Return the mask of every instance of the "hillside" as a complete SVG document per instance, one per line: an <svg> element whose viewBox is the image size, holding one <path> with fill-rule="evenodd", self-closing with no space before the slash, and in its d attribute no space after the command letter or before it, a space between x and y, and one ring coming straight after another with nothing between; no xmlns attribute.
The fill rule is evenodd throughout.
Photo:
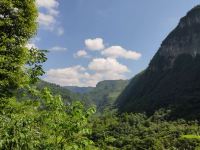
<svg viewBox="0 0 200 150"><path fill-rule="evenodd" d="M73 101L78 101L83 100L79 94L71 92L71 91L65 88L55 84L51 83L41 80L40 80L35 84L36 88L40 91L47 87L51 91L53 95L58 95L62 96L64 103L71 103ZM27 92L23 90L25 89L21 89L18 93L18 99L23 100L27 100L27 98L35 99L30 95L32 94L28 93L26 94L28 95L23 97L22 94L23 92Z"/></svg>
<svg viewBox="0 0 200 150"><path fill-rule="evenodd" d="M199 119L200 119L200 79L199 81L200 73L200 6L197 6L188 12L186 16L181 19L178 25L168 36L162 43L160 48L151 61L147 69L139 77L136 82L133 79L128 86L128 91L127 89L122 93L118 99L116 104L118 107L120 112L145 112L149 115L153 114L157 109L164 108L171 109L171 118Z"/></svg>
<svg viewBox="0 0 200 150"><path fill-rule="evenodd" d="M36 85L38 89L42 89L46 87L47 87L51 90L53 95L61 95L64 101L70 102L74 101L81 100L81 98L79 94L71 92L71 91L65 88L55 84L40 80Z"/></svg>
<svg viewBox="0 0 200 150"><path fill-rule="evenodd" d="M106 108L110 108L113 105L117 98L128 84L129 80L114 80L102 81L97 84L96 87L74 87L76 86L70 87L64 87L51 83L41 80L36 83L36 88L40 91L46 87L49 88L53 95L60 95L63 99L64 103L70 103L74 101L80 101L87 107L89 107L93 105L96 105L98 111L102 111ZM28 96L22 97L22 92L25 90L20 90L18 93L18 99L22 100L26 100L28 98L34 99L29 93Z"/></svg>
<svg viewBox="0 0 200 150"><path fill-rule="evenodd" d="M63 87L65 88L71 91L71 92L78 93L82 94L87 93L93 90L95 88L91 87L85 87L71 86L67 86Z"/></svg>
<svg viewBox="0 0 200 150"><path fill-rule="evenodd" d="M98 83L94 89L89 92L83 95L85 96L94 103L97 107L98 111L102 111L106 108L110 108L115 102L117 98L128 84L129 82L129 80L105 80L107 81L102 81Z"/></svg>
<svg viewBox="0 0 200 150"><path fill-rule="evenodd" d="M79 95L77 96L82 97L79 99L83 99L87 106L88 105L96 105L99 112L101 112L107 108L108 108L112 107L118 97L127 85L128 85L129 81L127 80L106 80L98 83L97 83L96 87L82 87L72 86L68 86L62 87L69 90L73 93Z"/></svg>

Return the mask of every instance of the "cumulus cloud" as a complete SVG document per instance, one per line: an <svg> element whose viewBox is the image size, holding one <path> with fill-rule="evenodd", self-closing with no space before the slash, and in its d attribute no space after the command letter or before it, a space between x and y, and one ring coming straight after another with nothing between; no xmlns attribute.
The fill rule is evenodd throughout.
<svg viewBox="0 0 200 150"><path fill-rule="evenodd" d="M116 58L122 58L129 59L138 60L142 55L139 53L131 50L127 50L120 46L112 46L102 51L101 54L107 57Z"/></svg>
<svg viewBox="0 0 200 150"><path fill-rule="evenodd" d="M61 35L65 32L64 31L62 27L58 27L60 26L58 20L57 22L57 17L59 13L58 9L59 3L57 0L36 0L36 3L39 8L41 8L45 9L45 12L40 12L38 17L38 21L41 27L47 30L54 31L59 35Z"/></svg>
<svg viewBox="0 0 200 150"><path fill-rule="evenodd" d="M58 46L56 46L49 49L51 51L58 52L63 51L67 51L67 48Z"/></svg>
<svg viewBox="0 0 200 150"><path fill-rule="evenodd" d="M54 25L56 21L54 17L53 16L49 14L39 13L38 20L40 24L40 25L45 26L46 29L50 29L53 30L53 25Z"/></svg>
<svg viewBox="0 0 200 150"><path fill-rule="evenodd" d="M124 65L120 63L115 59L111 58L96 58L91 61L88 66L88 69L95 72L95 73L91 75L91 79L88 82L94 83L92 84L95 85L100 81L107 80L109 80L126 79L126 73L130 72L127 66Z"/></svg>
<svg viewBox="0 0 200 150"><path fill-rule="evenodd" d="M88 67L84 67L80 65L67 67L65 68L51 69L47 71L47 75L45 79L46 81L58 84L64 86L85 86L83 87L91 86L95 87L97 83L104 80L108 80L127 79L127 78L126 74L130 72L130 71L127 66L121 63L117 60L117 58L121 58L137 60L141 57L141 54L137 52L131 50L127 50L120 46L112 46L108 48L105 48L102 38L98 38L94 39L89 39L85 40L85 44L88 50L97 51L103 56L105 56L105 58L95 58L91 60L87 66ZM86 50L78 50L74 55L75 58L79 58L82 57L87 58L91 58ZM56 46L50 49L52 51L64 51L68 49L64 48Z"/></svg>
<svg viewBox="0 0 200 150"><path fill-rule="evenodd" d="M56 69L51 69L48 71L47 72L47 77L45 79L46 81L58 84L64 86L68 85L71 86L75 85L79 85L83 84L81 82L81 78L84 78L88 75L84 73L85 69L85 68L79 65L77 66L70 67L66 68Z"/></svg>
<svg viewBox="0 0 200 150"><path fill-rule="evenodd" d="M78 52L74 54L75 59L76 58L81 57L88 57L88 55L86 51L84 50L78 50L80 51L76 51Z"/></svg>
<svg viewBox="0 0 200 150"><path fill-rule="evenodd" d="M88 66L90 70L93 70L99 72L103 72L103 73L107 72L120 73L118 74L123 73L124 73L129 71L127 67L127 66L120 64L116 59L110 58L95 58L97 59L93 59L92 62L90 62L89 66Z"/></svg>
<svg viewBox="0 0 200 150"><path fill-rule="evenodd" d="M79 65L65 68L57 69L51 69L47 72L47 76L45 79L46 81L58 84L64 86L86 86L84 87L91 86L96 86L96 84L100 81L104 80L108 80L125 79L125 73L129 72L128 68L124 65L119 63L116 59L106 58L108 59L100 58L96 58L98 59L93 59L89 64L87 68L85 68Z"/></svg>
<svg viewBox="0 0 200 150"><path fill-rule="evenodd" d="M85 41L85 45L89 50L98 51L104 49L105 45L104 47L103 39L101 38L96 38L94 39L86 39Z"/></svg>
<svg viewBox="0 0 200 150"><path fill-rule="evenodd" d="M59 3L55 0L36 0L36 5L37 3L38 7L43 7L49 10L49 11L58 7L59 5Z"/></svg>

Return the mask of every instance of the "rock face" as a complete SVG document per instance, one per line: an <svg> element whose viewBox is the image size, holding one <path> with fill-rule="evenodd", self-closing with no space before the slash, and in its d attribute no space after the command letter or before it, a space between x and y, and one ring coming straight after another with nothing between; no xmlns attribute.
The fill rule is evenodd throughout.
<svg viewBox="0 0 200 150"><path fill-rule="evenodd" d="M141 74L134 79L133 80L119 97L116 104L121 112L145 112L148 114L152 114L157 110L161 108L169 108L172 110L171 117L175 118L179 117L187 119L200 118L200 6L197 6L188 12L186 16L181 19L178 25L168 36L162 43L160 48L151 61L147 69Z"/></svg>
<svg viewBox="0 0 200 150"><path fill-rule="evenodd" d="M200 6L197 6L188 12L186 16L181 19L179 24L178 25L168 36L163 42L161 45L160 49L158 51L151 62L149 68L154 68L155 60L157 60L156 57L162 57L167 60L169 64L163 64L165 65L164 69L167 68L172 67L174 62L176 58L182 54L189 54L194 57L198 54L200 54Z"/></svg>

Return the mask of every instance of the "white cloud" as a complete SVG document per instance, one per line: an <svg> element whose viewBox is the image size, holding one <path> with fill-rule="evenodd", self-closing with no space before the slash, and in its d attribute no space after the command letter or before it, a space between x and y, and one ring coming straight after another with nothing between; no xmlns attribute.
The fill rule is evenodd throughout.
<svg viewBox="0 0 200 150"><path fill-rule="evenodd" d="M63 86L68 85L70 86L75 85L81 85L80 79L83 78L85 77L83 76L88 76L84 74L85 68L81 66L77 65L79 66L67 67L69 68L54 69L50 69L47 73L46 72L47 76L45 79L46 81L58 84Z"/></svg>
<svg viewBox="0 0 200 150"><path fill-rule="evenodd" d="M38 21L40 24L40 25L45 26L46 30L47 29L53 30L53 25L54 25L56 21L54 17L48 14L40 13L39 12Z"/></svg>
<svg viewBox="0 0 200 150"><path fill-rule="evenodd" d="M117 58L123 58L137 60L142 56L140 53L130 50L127 50L123 48L120 46L114 46L110 47L102 51L101 54L108 57Z"/></svg>
<svg viewBox="0 0 200 150"><path fill-rule="evenodd" d="M98 38L94 39L86 39L85 42L86 47L90 50L96 51L104 49L104 45L103 40L102 38Z"/></svg>
<svg viewBox="0 0 200 150"><path fill-rule="evenodd" d="M126 79L126 73L130 71L129 70L128 67L124 65L119 63L116 59L110 58L104 59L106 58L96 58L91 61L88 66L88 69L95 72L94 74L90 74L90 78L87 80L87 84L95 86L99 81L107 80L111 80Z"/></svg>
<svg viewBox="0 0 200 150"><path fill-rule="evenodd" d="M87 52L84 50L78 50L80 51L76 51L78 52L74 54L75 59L76 58L81 57L88 57Z"/></svg>
<svg viewBox="0 0 200 150"><path fill-rule="evenodd" d="M49 49L51 51L58 52L63 51L67 51L67 48L63 47L56 46Z"/></svg>
<svg viewBox="0 0 200 150"><path fill-rule="evenodd" d="M114 59L108 58L107 59L101 58L96 58L98 59L93 59L90 63L87 68L85 68L79 65L65 68L57 69L51 69L47 72L47 76L45 79L46 81L58 84L64 86L86 86L84 87L91 86L96 86L96 85L99 81L106 80L126 79L125 73L129 72L129 70L126 66L121 64Z"/></svg>
<svg viewBox="0 0 200 150"><path fill-rule="evenodd" d="M90 61L87 67L83 67L80 65L67 67L67 68L54 69L50 69L47 73L47 77L44 79L47 81L55 83L64 86L85 86L83 87L91 86L95 87L97 83L104 80L110 80L127 79L127 78L126 74L130 72L129 68L125 65L118 62L117 58L133 59L136 60L140 58L141 54L133 51L124 49L120 46L114 46L104 49L103 39L99 38L95 38L97 39L89 39L85 40L86 47L90 50L98 50L101 55L105 56L105 58L95 58ZM87 58L91 58L86 50L78 50L74 55L75 58L79 58L82 57ZM66 48L58 47L54 47L49 50L55 51L59 51L66 50Z"/></svg>
<svg viewBox="0 0 200 150"><path fill-rule="evenodd" d="M60 36L61 35L63 35L64 31L65 30L61 27L60 26L59 22L57 21L57 17L59 13L58 9L59 3L57 0L36 0L36 3L39 8L43 8L47 11L43 12L40 12L38 17L38 21L40 25L42 28L47 30L54 31Z"/></svg>
<svg viewBox="0 0 200 150"><path fill-rule="evenodd" d="M120 73L118 74L123 73L124 73L129 71L127 67L127 66L120 64L116 59L110 58L95 58L97 59L93 59L92 62L90 62L89 66L88 66L90 70L93 70L99 72L103 72L103 73L107 72Z"/></svg>
<svg viewBox="0 0 200 150"><path fill-rule="evenodd" d="M60 5L59 4L56 0L36 0L36 5L37 3L38 7L43 7L49 10L56 8Z"/></svg>

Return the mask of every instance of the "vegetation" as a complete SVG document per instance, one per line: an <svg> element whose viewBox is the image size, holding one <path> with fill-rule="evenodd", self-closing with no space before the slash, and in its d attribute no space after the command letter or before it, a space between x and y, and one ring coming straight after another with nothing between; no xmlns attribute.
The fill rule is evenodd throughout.
<svg viewBox="0 0 200 150"><path fill-rule="evenodd" d="M127 113L120 115L109 113L108 112L101 116L97 117L92 120L92 124L93 131L90 139L94 141L96 146L102 149L109 150L107 149L114 150L148 150L162 150L166 149L173 150L195 150L200 149L200 135L199 137L200 130L198 121L194 121L188 122L181 119L174 121L167 121L166 118L168 115L169 111L160 110L150 117L143 114L137 114Z"/></svg>
<svg viewBox="0 0 200 150"><path fill-rule="evenodd" d="M55 84L46 82L42 80L38 80L33 86L32 84L32 88L35 88L40 91L44 89L45 87L49 89L52 93L54 95L60 95L62 97L63 101L65 104L70 103L74 102L72 101L77 101L82 99L80 95L78 94L73 93L65 88ZM33 99L33 101L35 97L32 97L31 93L29 93L29 91L25 89L21 89L19 90L18 90L17 94L17 98L20 102L21 101L28 99Z"/></svg>
<svg viewBox="0 0 200 150"><path fill-rule="evenodd" d="M52 95L49 90L45 88L43 91L39 91L32 86L38 80L38 76L42 75L44 72L41 65L46 59L44 51L32 48L30 49L26 48L26 45L29 40L36 32L37 23L36 25L37 11L34 0L26 0L22 1L18 0L2 0L0 3L0 62L0 108L0 149L5 150L10 150L17 149L15 150L28 149L91 149L93 142L85 136L90 133L90 129L88 127L88 119L95 110L93 107L89 109L84 109L82 104L78 103L72 103L69 105L65 105L61 97ZM30 94L26 97L32 96L31 100L27 99L19 102L16 99L19 88L22 88Z"/></svg>
<svg viewBox="0 0 200 150"><path fill-rule="evenodd" d="M8 103L2 111L1 109L0 122L0 149L8 150L35 149L53 149L51 150L60 149L88 149L92 148L93 142L86 137L91 131L88 125L88 119L95 111L94 107L87 110L84 109L82 104L78 102L67 105L64 104L60 96L53 96L46 88L41 92L35 91L37 96L41 98L41 103L38 101L29 101L17 102L14 98L10 99L7 99Z"/></svg>
<svg viewBox="0 0 200 150"><path fill-rule="evenodd" d="M93 149L118 150L141 150L145 149L155 150L166 149L195 150L200 149L200 130L198 121L185 121L182 119L171 121L167 120L171 111L163 109L158 111L148 118L145 114L135 114L129 113L119 114L114 111L106 111L100 115L93 115L95 112L95 107L86 108L80 102L70 101L64 101L58 93L63 90L61 87L42 82L37 83L38 77L44 73L42 69L42 64L46 59L44 51L36 49L27 49L25 46L30 38L36 33L36 23L37 11L34 0L1 0L0 5L0 88L0 150L30 150L34 149L39 150L89 150ZM101 101L108 97L115 98L119 93L113 93L110 95L104 92ZM112 84L109 86L103 86L102 90L99 89L95 94L106 90L111 91L110 86L113 88ZM49 87L56 93L52 94L45 86ZM119 91L122 89L119 86Z"/></svg>
<svg viewBox="0 0 200 150"><path fill-rule="evenodd" d="M89 92L93 90L95 88L93 87L85 87L71 86L65 86L66 89L70 90L70 91L75 93L84 94Z"/></svg>
<svg viewBox="0 0 200 150"><path fill-rule="evenodd" d="M25 46L30 38L35 34L37 26L36 22L37 12L36 5L35 7L34 1L27 0L23 2L19 0L10 1L12 0L1 0L0 5L0 13L1 17L0 22L0 60L0 96L5 97L11 95L13 90L17 88L26 83L29 79L26 73L28 73L24 69L24 64L29 60L30 53Z"/></svg>
<svg viewBox="0 0 200 150"><path fill-rule="evenodd" d="M117 98L120 94L125 88L128 85L129 81L130 80L106 80L108 81L103 81L98 83L94 89L89 92L84 94L84 95L88 101L90 101L97 106L97 110L98 112L102 112L106 109L110 109L113 108L114 103L116 102Z"/></svg>

